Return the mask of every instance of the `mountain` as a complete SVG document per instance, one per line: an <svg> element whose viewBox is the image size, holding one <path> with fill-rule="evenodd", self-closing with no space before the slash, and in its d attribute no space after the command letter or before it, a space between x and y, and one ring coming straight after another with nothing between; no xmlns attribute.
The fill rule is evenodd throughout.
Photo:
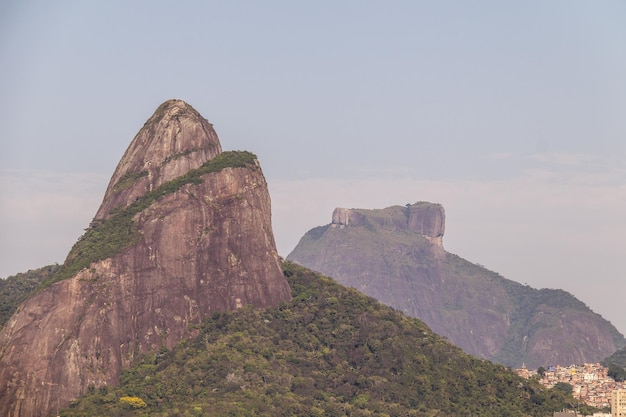
<svg viewBox="0 0 626 417"><path fill-rule="evenodd" d="M170 100L160 106L135 136L116 168L99 209L85 233L71 249L64 263L32 296L22 303L0 332L0 416L47 416L87 391L90 386L113 385L118 382L122 369L131 366L141 355L161 349L170 349L193 334L192 326L215 313L229 311L248 305L259 307L276 306L291 299L290 288L282 272L271 226L270 200L267 185L256 157L248 152L223 152L214 128L194 109L181 100Z"/></svg>
<svg viewBox="0 0 626 417"><path fill-rule="evenodd" d="M44 267L29 271L25 273L21 273L0 280L0 330L15 311L21 302L23 302L31 292L37 289L41 283L49 279L58 269L59 265L50 265Z"/></svg>
<svg viewBox="0 0 626 417"><path fill-rule="evenodd" d="M418 317L434 330L469 353L511 366L525 365L533 368L547 365L598 362L625 344L624 337L608 322L570 294L562 290L548 289L539 290L508 280L497 274L445 251L443 245L446 212L440 204L420 202L415 204L375 210L336 208L332 216L332 223L309 230L286 258L334 278L344 285L351 286L413 317Z"/></svg>
<svg viewBox="0 0 626 417"><path fill-rule="evenodd" d="M358 292L295 264L284 262L284 272L291 285L293 300L272 308L244 308L224 314L216 313L194 328L196 337L182 342L171 351L163 350L147 355L134 367L124 372L118 386L91 386L85 396L60 413L64 417L151 415L156 417L175 416L397 416L547 416L558 410L580 406L584 412L586 407L557 389L546 389L533 379L523 379L504 367L466 354L434 333L419 320L410 318Z"/></svg>

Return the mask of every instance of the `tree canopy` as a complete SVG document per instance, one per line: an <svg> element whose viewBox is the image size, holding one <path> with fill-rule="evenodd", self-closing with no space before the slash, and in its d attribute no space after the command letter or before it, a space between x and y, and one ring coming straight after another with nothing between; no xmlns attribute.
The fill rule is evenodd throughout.
<svg viewBox="0 0 626 417"><path fill-rule="evenodd" d="M88 393L61 412L60 416L190 416L203 415L248 416L283 416L302 415L335 416L543 416L575 404L575 400L562 391L544 388L535 381L522 379L505 367L470 356L432 332L419 320L410 318L352 289L338 285L333 280L286 261L283 270L292 288L293 300L276 308L260 309L245 307L230 313L216 313L193 330L195 337L181 342L172 352L165 349L146 356L132 368L124 371L119 386L91 387Z"/></svg>

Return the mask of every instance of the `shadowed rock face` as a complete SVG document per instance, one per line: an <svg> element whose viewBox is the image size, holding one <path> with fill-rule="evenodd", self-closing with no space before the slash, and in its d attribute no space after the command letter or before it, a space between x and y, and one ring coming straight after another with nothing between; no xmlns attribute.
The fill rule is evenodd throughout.
<svg viewBox="0 0 626 417"><path fill-rule="evenodd" d="M121 368L131 365L138 355L164 347L170 349L180 340L194 334L189 325L198 323L213 312L232 310L246 305L273 306L290 299L290 289L283 275L276 249L270 221L270 200L266 183L258 163L236 168L229 167L200 176L200 180L186 184L152 203L132 218L139 233L138 240L115 256L94 263L71 278L56 283L24 302L0 332L0 416L47 416L83 393L90 386L112 385L118 382ZM171 100L163 104L135 137L115 172L95 220L110 218L118 207L125 207L151 190L211 160L222 151L214 130L196 111L184 102Z"/></svg>
<svg viewBox="0 0 626 417"><path fill-rule="evenodd" d="M329 276L409 315L421 319L434 330L469 353L512 366L526 365L532 367L600 361L624 344L624 338L612 325L565 291L544 289L538 290L519 284L443 250L442 242L445 219L443 207L438 204L420 202L415 204L375 210L336 208L333 213L331 224L315 228L305 234L287 258Z"/></svg>

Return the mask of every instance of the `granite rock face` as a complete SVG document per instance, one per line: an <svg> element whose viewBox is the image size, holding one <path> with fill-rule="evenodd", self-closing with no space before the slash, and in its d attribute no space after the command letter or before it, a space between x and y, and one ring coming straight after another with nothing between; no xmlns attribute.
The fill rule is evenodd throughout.
<svg viewBox="0 0 626 417"><path fill-rule="evenodd" d="M357 209L337 208L333 211L332 218L332 224L342 226L364 226L369 224L399 231L410 231L421 235L430 240L436 241L439 246L442 246L442 240L445 228L445 212L442 205L423 202L419 202L412 205L408 204L403 208L399 206L390 207L384 210L383 215L376 215L370 210Z"/></svg>
<svg viewBox="0 0 626 417"><path fill-rule="evenodd" d="M181 100L169 100L161 105L142 127L125 152L111 178L101 205L94 220L106 218L115 208L127 206L141 196L168 181L180 176L210 160L222 152L221 144L211 124L189 105Z"/></svg>
<svg viewBox="0 0 626 417"><path fill-rule="evenodd" d="M608 322L570 294L562 290L536 289L508 280L497 274L445 251L442 244L445 224L444 208L438 204L419 202L415 204L375 210L338 208L334 210L331 224L315 228L305 234L287 259L332 277L342 284L353 287L411 316L419 318L434 330L469 353L511 366L520 366L523 362L529 367L570 364L600 361L624 344L624 337Z"/></svg>
<svg viewBox="0 0 626 417"><path fill-rule="evenodd" d="M92 386L112 385L118 381L122 368L130 366L139 355L164 347L171 350L179 340L193 335L192 324L197 324L207 315L251 305L259 307L274 306L291 298L289 286L283 275L272 232L270 200L266 183L257 160L245 166L227 167L201 175L198 180L187 183L158 198L134 216L133 221L139 236L134 243L113 256L94 262L70 278L57 282L25 301L7 323L0 334L0 416L46 416L65 406ZM121 210L169 181L200 167L222 154L221 145L211 125L190 106L179 100L170 100L159 107L134 139L117 167L92 225L114 216Z"/></svg>

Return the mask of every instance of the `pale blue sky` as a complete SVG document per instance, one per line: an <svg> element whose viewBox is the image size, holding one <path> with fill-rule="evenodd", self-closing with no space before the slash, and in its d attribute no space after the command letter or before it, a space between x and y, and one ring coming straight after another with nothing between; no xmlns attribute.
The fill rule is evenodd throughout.
<svg viewBox="0 0 626 417"><path fill-rule="evenodd" d="M573 293L626 332L622 296L626 280L626 1L317 1L240 1L170 2L8 1L0 3L0 277L60 261L95 213L111 173L135 134L160 103L172 97L186 100L214 124L224 149L246 149L258 154L272 194L274 227L279 251L285 257L308 229L329 222L334 206L378 208L422 200L444 203L448 218L444 244L448 250L518 281L537 287L561 287Z"/></svg>

